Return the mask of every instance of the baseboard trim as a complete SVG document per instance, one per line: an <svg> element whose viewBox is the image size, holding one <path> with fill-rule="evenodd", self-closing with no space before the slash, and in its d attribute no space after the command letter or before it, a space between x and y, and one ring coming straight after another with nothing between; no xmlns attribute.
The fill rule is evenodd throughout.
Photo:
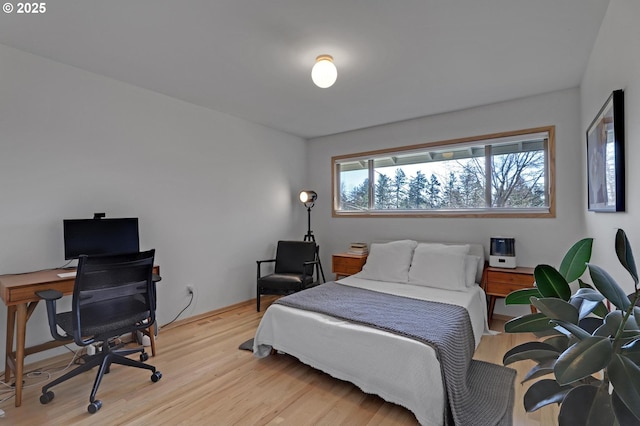
<svg viewBox="0 0 640 426"><path fill-rule="evenodd" d="M256 299L254 298L245 301L230 305L210 311L186 318L178 320L160 327L160 329L169 329L192 323L193 322L200 321L208 317L220 314L232 310L243 307L251 307L255 309L256 303ZM282 296L264 295L262 298L262 303L266 307L274 300ZM263 309L261 313L255 313L261 315L267 309Z"/></svg>
<svg viewBox="0 0 640 426"><path fill-rule="evenodd" d="M495 319L507 322L515 317L501 314L495 314L494 312L492 319Z"/></svg>
<svg viewBox="0 0 640 426"><path fill-rule="evenodd" d="M210 311L186 318L172 322L172 323L161 326L160 329L170 329L192 323L193 322L200 321L208 317L219 314L238 308L243 307L246 305L251 305L255 306L256 302L256 299L252 299L245 301L241 302L227 306Z"/></svg>

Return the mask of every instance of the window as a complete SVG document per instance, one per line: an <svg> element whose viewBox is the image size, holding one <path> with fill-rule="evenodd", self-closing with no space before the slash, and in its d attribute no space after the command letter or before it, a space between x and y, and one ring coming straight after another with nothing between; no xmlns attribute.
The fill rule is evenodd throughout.
<svg viewBox="0 0 640 426"><path fill-rule="evenodd" d="M410 216L427 217L431 216L466 217L555 217L554 182L554 126L477 137L341 156L332 157L334 216Z"/></svg>

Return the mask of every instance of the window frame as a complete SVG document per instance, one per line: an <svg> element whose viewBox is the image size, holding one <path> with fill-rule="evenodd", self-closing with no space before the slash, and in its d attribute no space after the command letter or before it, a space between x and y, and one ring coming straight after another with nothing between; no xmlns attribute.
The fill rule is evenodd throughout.
<svg viewBox="0 0 640 426"><path fill-rule="evenodd" d="M332 217L358 217L362 218L381 217L391 218L408 217L473 218L556 218L555 183L555 125L527 129L490 134L433 142L341 155L332 157L331 166ZM424 149L441 149L458 145L469 145L477 142L482 145L481 141L485 141L484 147L502 139L512 138L536 133L548 133L545 151L545 195L548 200L548 206L537 208L516 208L490 207L466 209L408 210L372 210L371 206L374 199L375 184L373 163L376 158L393 154L405 154L410 151L418 151ZM368 175L369 181L368 192L369 206L367 211L353 211L339 210L340 200L340 164L348 160L357 160L368 161ZM484 153L485 161L490 161L491 151ZM491 191L490 185L485 185L485 191Z"/></svg>

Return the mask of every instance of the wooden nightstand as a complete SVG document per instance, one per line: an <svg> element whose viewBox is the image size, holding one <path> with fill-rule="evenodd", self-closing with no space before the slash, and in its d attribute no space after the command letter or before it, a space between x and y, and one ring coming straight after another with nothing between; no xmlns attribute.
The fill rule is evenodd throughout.
<svg viewBox="0 0 640 426"><path fill-rule="evenodd" d="M336 280L340 278L352 275L361 271L367 259L367 255L363 255L347 253L332 254L332 270L336 275Z"/></svg>
<svg viewBox="0 0 640 426"><path fill-rule="evenodd" d="M489 297L489 303L488 320L490 325L495 305L496 297L505 297L513 291L528 288L532 288L534 283L534 268L524 267L518 267L513 269L490 267L485 268L483 284L482 286L485 292ZM531 306L531 313L535 312L535 308Z"/></svg>

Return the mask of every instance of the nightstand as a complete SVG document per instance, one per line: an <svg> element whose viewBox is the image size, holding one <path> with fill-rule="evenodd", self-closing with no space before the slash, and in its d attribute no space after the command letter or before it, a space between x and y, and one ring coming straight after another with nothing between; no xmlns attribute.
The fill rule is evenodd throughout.
<svg viewBox="0 0 640 426"><path fill-rule="evenodd" d="M367 259L367 255L363 255L347 253L332 254L332 272L336 274L336 280L342 277L346 277L354 274L360 272Z"/></svg>
<svg viewBox="0 0 640 426"><path fill-rule="evenodd" d="M519 267L511 269L491 267L487 267L485 270L483 284L482 286L489 299L488 321L490 326L495 305L496 297L505 297L513 291L528 288L532 288L534 283L534 268L524 267ZM531 312L535 313L535 308L531 306Z"/></svg>

